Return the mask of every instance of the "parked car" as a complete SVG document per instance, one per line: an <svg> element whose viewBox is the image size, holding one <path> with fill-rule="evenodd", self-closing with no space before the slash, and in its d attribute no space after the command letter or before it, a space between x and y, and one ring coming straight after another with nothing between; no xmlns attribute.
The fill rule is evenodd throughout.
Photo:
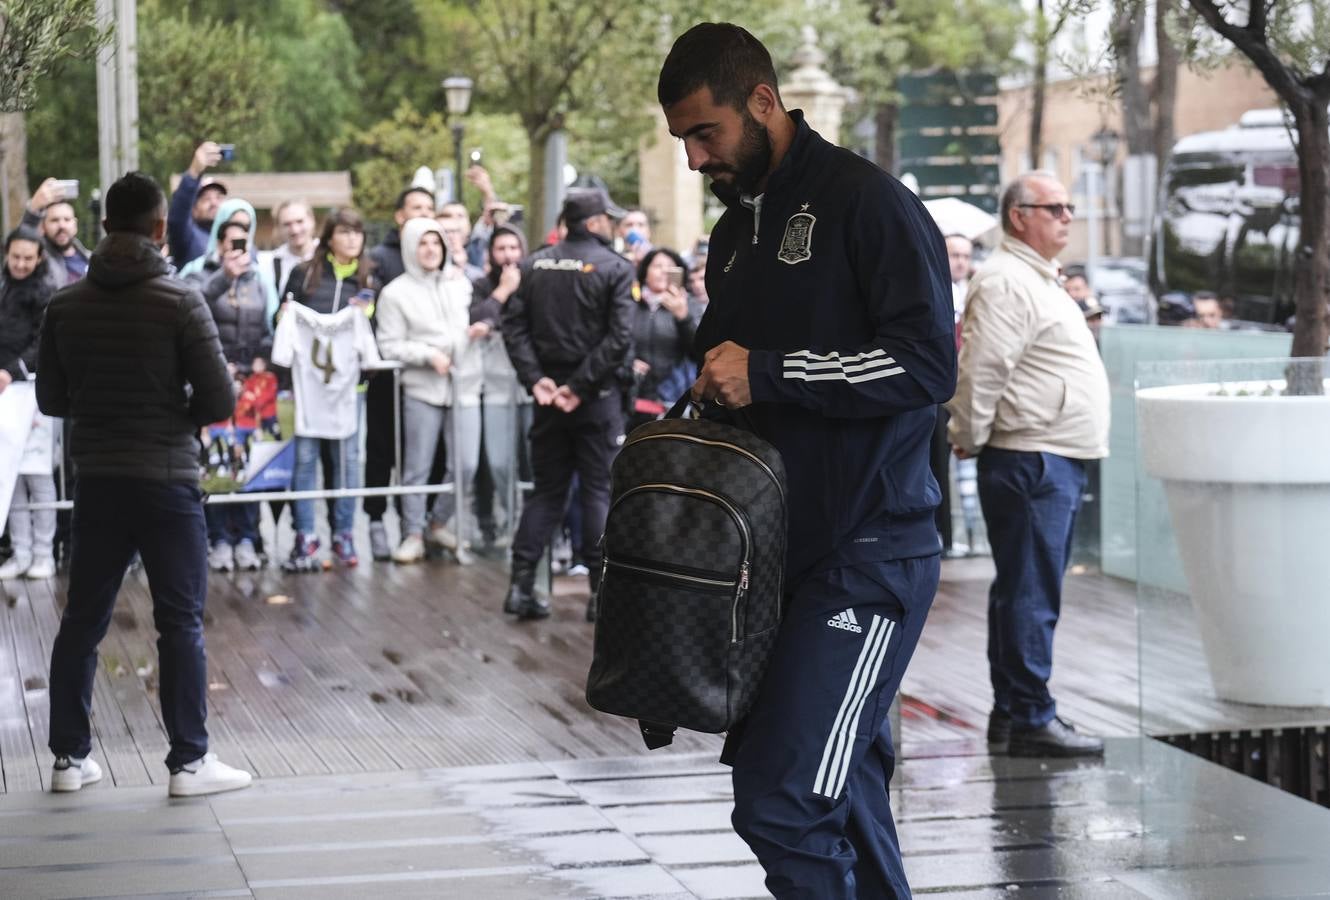
<svg viewBox="0 0 1330 900"><path fill-rule="evenodd" d="M1102 257L1089 264L1071 264L1064 269L1068 272L1079 271L1085 274L1091 289L1105 311L1105 322L1115 324L1152 324L1156 321L1154 300L1149 289L1147 263L1142 259L1127 257Z"/></svg>
<svg viewBox="0 0 1330 900"><path fill-rule="evenodd" d="M1243 115L1238 124L1222 131L1197 134L1178 140L1164 169L1149 257L1149 286L1155 297L1206 290L1219 294L1234 319L1267 327L1281 327L1293 313L1294 262L1299 230L1299 179L1295 149L1282 111L1254 110Z"/></svg>

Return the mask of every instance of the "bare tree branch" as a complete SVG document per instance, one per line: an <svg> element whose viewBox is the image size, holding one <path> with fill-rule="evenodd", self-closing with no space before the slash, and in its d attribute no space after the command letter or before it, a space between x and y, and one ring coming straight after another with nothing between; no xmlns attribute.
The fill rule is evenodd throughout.
<svg viewBox="0 0 1330 900"><path fill-rule="evenodd" d="M1246 27L1238 27L1227 20L1214 0L1187 0L1188 4L1219 34L1230 42L1254 64L1266 79L1272 89L1286 102L1292 105L1305 101L1306 89L1294 76L1268 45L1264 28L1258 38L1249 31L1252 18ZM1263 6L1263 0L1253 0L1253 8ZM1253 19L1264 23L1264 16L1256 17L1253 12Z"/></svg>

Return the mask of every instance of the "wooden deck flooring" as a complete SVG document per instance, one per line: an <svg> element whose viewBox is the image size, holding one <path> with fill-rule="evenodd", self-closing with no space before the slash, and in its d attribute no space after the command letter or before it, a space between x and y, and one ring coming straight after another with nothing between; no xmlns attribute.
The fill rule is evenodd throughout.
<svg viewBox="0 0 1330 900"><path fill-rule="evenodd" d="M360 568L294 577L275 570L211 579L207 622L211 740L218 754L266 778L637 755L645 752L634 724L590 711L582 696L591 650L591 628L582 621L583 595L574 581L559 585L554 618L540 624L514 624L497 612L506 581L506 564L483 560L467 568L439 561L411 567L364 563ZM985 657L985 599L991 568L986 559L946 562L943 584L904 687L902 738L913 744L980 738L991 700ZM1134 586L1096 575L1071 575L1068 584L1053 685L1063 713L1082 727L1112 735L1138 734L1138 677ZM155 637L145 576L139 571L128 576L103 651L93 699L95 751L115 786L163 783L167 745L157 706ZM6 792L41 790L49 776L47 679L49 655L63 600L63 579L47 582L6 582L0 612L0 766ZM1273 715L1245 708L1235 711L1206 698L1204 669L1198 649L1177 636L1168 681L1178 701L1157 700L1171 731L1201 730L1226 716L1260 720ZM716 752L717 737L682 733L675 740L679 752Z"/></svg>

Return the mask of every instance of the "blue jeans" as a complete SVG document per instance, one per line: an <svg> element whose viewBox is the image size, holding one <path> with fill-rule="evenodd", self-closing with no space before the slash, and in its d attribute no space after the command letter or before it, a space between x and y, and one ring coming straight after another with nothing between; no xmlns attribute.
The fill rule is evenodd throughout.
<svg viewBox="0 0 1330 900"><path fill-rule="evenodd" d="M210 503L204 506L208 535L208 541L211 546L224 543L234 546L245 540L257 545L259 513L258 504L218 504Z"/></svg>
<svg viewBox="0 0 1330 900"><path fill-rule="evenodd" d="M206 531L201 493L195 484L117 479L80 478L76 486L72 522L72 550L67 602L51 654L49 748L57 756L86 757L91 750L90 707L97 664L97 647L107 632L121 582L136 550L148 576L158 640L162 721L171 744L165 764L173 770L207 753L206 708L207 685L203 625L208 576Z"/></svg>
<svg viewBox="0 0 1330 900"><path fill-rule="evenodd" d="M335 489L361 487L359 432L343 440L327 440L332 452L331 487ZM293 477L294 491L316 490L320 445L326 439L296 437L296 462ZM355 498L344 498L334 500L333 510L332 533L336 535L351 532L354 524ZM293 500L294 525L298 533L313 536L315 525L314 500Z"/></svg>
<svg viewBox="0 0 1330 900"><path fill-rule="evenodd" d="M1060 614L1062 582L1069 559L1075 519L1085 484L1085 469L1081 461L1045 452L1028 452L988 448L978 459L978 489L997 575L990 589L988 616L990 672L996 708L1009 714L1017 728L1039 728L1054 718L1057 707L1047 687L1052 667L1054 630Z"/></svg>

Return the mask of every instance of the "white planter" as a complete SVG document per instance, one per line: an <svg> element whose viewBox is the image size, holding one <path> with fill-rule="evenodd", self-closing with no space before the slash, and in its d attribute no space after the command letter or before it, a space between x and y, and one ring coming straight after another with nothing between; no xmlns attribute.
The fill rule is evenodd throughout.
<svg viewBox="0 0 1330 900"><path fill-rule="evenodd" d="M1330 518L1330 396L1216 396L1217 383L1141 389L1136 396L1144 470L1164 483L1172 521L1215 690L1225 700L1276 706L1330 706L1330 542L1325 525ZM1257 395L1272 382L1222 385L1231 394L1243 389Z"/></svg>

